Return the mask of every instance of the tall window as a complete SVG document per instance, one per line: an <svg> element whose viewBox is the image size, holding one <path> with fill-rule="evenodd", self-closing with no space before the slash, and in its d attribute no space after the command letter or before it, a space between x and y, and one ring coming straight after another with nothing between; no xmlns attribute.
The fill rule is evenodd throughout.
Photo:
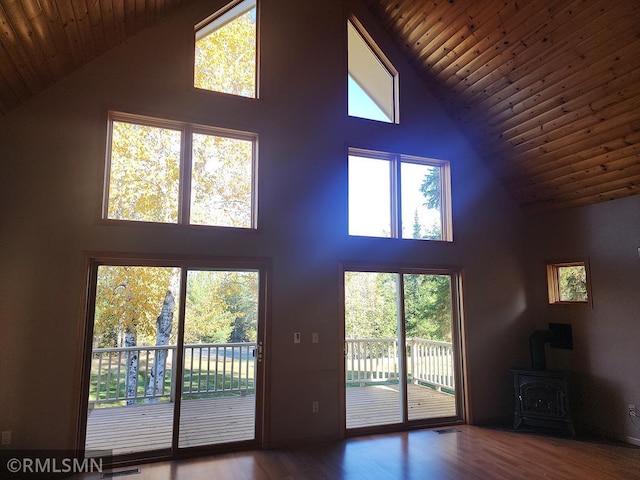
<svg viewBox="0 0 640 480"><path fill-rule="evenodd" d="M355 19L347 22L348 32L348 114L352 116L398 124L397 103L397 73L391 64L360 25L355 23Z"/></svg>
<svg viewBox="0 0 640 480"><path fill-rule="evenodd" d="M450 179L449 162L418 157L350 149L349 162L349 235L396 238L451 241Z"/></svg>
<svg viewBox="0 0 640 480"><path fill-rule="evenodd" d="M194 74L194 86L197 88L253 98L257 96L256 92L257 52L257 17L256 0L246 0L236 4L231 8L218 13L196 26L196 32Z"/></svg>
<svg viewBox="0 0 640 480"><path fill-rule="evenodd" d="M256 135L121 114L112 114L109 121L110 131L104 218L108 219L168 223L178 223L241 228L256 228L255 199Z"/></svg>

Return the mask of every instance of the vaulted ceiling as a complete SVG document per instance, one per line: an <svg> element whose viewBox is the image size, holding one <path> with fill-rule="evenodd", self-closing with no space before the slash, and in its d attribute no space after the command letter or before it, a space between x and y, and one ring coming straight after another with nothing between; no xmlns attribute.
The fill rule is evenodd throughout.
<svg viewBox="0 0 640 480"><path fill-rule="evenodd" d="M513 198L529 213L584 205L640 194L640 0L395 0L364 0L425 81L426 86L436 95ZM0 116L5 114L55 82L191 0L0 0Z"/></svg>

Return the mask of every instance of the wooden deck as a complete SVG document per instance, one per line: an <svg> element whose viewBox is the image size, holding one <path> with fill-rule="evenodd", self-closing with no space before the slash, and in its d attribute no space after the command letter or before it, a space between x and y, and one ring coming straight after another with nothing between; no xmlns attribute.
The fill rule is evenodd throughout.
<svg viewBox="0 0 640 480"><path fill-rule="evenodd" d="M87 450L112 450L114 455L171 448L173 403L162 403L151 405L105 408L97 408L91 411L88 418L86 444ZM254 423L254 412L255 396L242 396L182 401L179 448L250 440L255 437ZM346 392L347 410L347 428L396 423L401 421L397 387L382 386L348 388ZM408 384L409 404L409 419L446 417L455 415L455 397L422 387Z"/></svg>
<svg viewBox="0 0 640 480"><path fill-rule="evenodd" d="M346 428L352 428L397 423L402 421L399 395L397 386L380 385L367 387L354 387L346 389ZM455 397L429 388L408 384L408 416L409 420L449 417L456 415Z"/></svg>

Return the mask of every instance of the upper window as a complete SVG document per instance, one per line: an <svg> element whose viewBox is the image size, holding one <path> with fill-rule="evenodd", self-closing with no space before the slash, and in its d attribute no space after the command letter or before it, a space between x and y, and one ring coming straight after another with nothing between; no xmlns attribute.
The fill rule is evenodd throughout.
<svg viewBox="0 0 640 480"><path fill-rule="evenodd" d="M591 305L590 282L588 264L585 260L568 262L552 263L547 265L547 274L549 301L550 304L566 304L579 303Z"/></svg>
<svg viewBox="0 0 640 480"><path fill-rule="evenodd" d="M256 0L247 0L237 3L231 8L218 13L196 26L196 30L194 78L194 86L198 88L252 98L256 98L257 30Z"/></svg>
<svg viewBox="0 0 640 480"><path fill-rule="evenodd" d="M357 117L393 123L398 123L397 104L397 73L391 64L360 25L356 26L352 21L348 21L348 115Z"/></svg>
<svg viewBox="0 0 640 480"><path fill-rule="evenodd" d="M449 163L445 161L402 155L373 152L356 149L349 149L349 235L412 239L439 240L451 241L450 178Z"/></svg>
<svg viewBox="0 0 640 480"><path fill-rule="evenodd" d="M241 228L255 228L255 167L256 135L113 113L110 118L110 127L105 206L105 218L123 220L168 223L180 223Z"/></svg>

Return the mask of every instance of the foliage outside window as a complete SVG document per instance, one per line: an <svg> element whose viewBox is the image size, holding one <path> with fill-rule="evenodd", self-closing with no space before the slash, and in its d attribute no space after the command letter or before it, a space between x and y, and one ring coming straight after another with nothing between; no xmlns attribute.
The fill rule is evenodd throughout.
<svg viewBox="0 0 640 480"><path fill-rule="evenodd" d="M572 262L552 263L547 265L547 275L549 299L549 303L553 304L572 303L582 303L591 305L590 282L587 262L583 261Z"/></svg>
<svg viewBox="0 0 640 480"><path fill-rule="evenodd" d="M208 19L196 26L196 34L194 66L194 86L197 88L252 98L256 98L257 46L257 23L256 0L246 0L219 14L214 15L213 19Z"/></svg>
<svg viewBox="0 0 640 480"><path fill-rule="evenodd" d="M445 161L402 155L373 152L350 148L349 163L349 235L410 239L451 241L450 178L449 163Z"/></svg>
<svg viewBox="0 0 640 480"><path fill-rule="evenodd" d="M112 114L110 119L109 156L108 154L105 219L167 223L178 223L243 228L255 228L255 157L256 135L119 114Z"/></svg>
<svg viewBox="0 0 640 480"><path fill-rule="evenodd" d="M398 74L381 50L366 33L363 27L353 18L347 22L348 56L348 114L351 116L391 123L398 123L397 101L398 95Z"/></svg>

